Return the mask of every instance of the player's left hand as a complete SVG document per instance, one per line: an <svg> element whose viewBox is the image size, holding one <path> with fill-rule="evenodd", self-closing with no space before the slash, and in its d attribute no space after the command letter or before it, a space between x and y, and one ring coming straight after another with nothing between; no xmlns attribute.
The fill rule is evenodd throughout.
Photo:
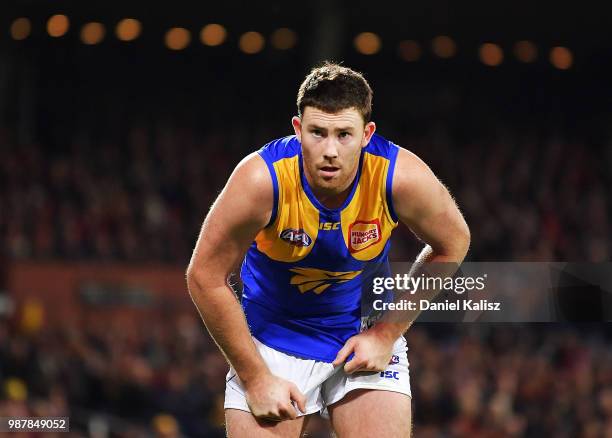
<svg viewBox="0 0 612 438"><path fill-rule="evenodd" d="M344 365L344 371L348 374L356 372L378 372L383 371L387 368L391 358L394 343L379 336L372 330L368 330L348 339L346 343L338 353L332 365L337 366L341 364L354 352L353 358Z"/></svg>

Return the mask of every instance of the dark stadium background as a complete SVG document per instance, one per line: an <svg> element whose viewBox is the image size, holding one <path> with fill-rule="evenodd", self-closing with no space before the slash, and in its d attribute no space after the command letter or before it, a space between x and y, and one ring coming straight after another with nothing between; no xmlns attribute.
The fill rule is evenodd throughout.
<svg viewBox="0 0 612 438"><path fill-rule="evenodd" d="M184 272L203 217L239 159L272 139L289 134L297 87L309 68L324 59L333 59L364 72L374 89L374 118L381 134L421 156L454 194L473 232L469 261L609 261L611 253L612 85L612 19L596 2L347 2L94 2L25 0L1 2L0 20L0 416L70 416L72 437L222 436L225 363L198 318L184 285ZM417 324L407 334L414 400L415 437L612 437L612 341L607 324ZM394 238L393 261L413 260L420 247L409 231L401 228ZM142 33L133 42L118 41L114 27L125 17L141 21ZM227 39L213 48L199 42L200 29L211 22L225 26ZM171 27L183 27L191 33L191 42L184 50L169 50L163 37ZM354 39L360 32L374 32L382 42L380 50L368 56L356 50ZM246 54L239 47L240 36L249 31L259 32L266 42L260 53ZM99 44L83 44L80 30L88 22L100 22L107 31ZM485 65L478 57L483 43L497 44L504 58L498 66ZM285 51L273 47L271 38L277 28L290 28L298 39ZM539 52L532 63L519 62L513 52L516 42L530 40ZM46 23L55 14L66 14L70 24L64 36L49 37ZM571 51L571 62L557 69L548 57L555 46ZM440 58L431 47L434 41L445 43L449 58ZM327 436L323 421L313 423L311 436ZM417 43L421 53L417 60L406 61Z"/></svg>

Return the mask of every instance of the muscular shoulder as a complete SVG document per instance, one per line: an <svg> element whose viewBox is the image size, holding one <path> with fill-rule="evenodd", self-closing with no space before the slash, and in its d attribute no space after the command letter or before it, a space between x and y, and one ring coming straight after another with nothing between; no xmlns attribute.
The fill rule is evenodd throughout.
<svg viewBox="0 0 612 438"><path fill-rule="evenodd" d="M423 241L429 245L438 255L442 255L449 261L460 262L464 258L469 246L470 238L469 228L452 197L445 186L441 183L428 166L414 154L402 148L397 159L393 182L393 199L395 210L400 220L404 223Z"/></svg>
<svg viewBox="0 0 612 438"><path fill-rule="evenodd" d="M409 220L418 216L423 210L435 205L437 200L448 195L446 189L434 174L428 165L415 154L405 149L400 147L398 153L393 177L392 190L394 207L399 217Z"/></svg>
<svg viewBox="0 0 612 438"><path fill-rule="evenodd" d="M261 225L262 229L268 222L271 214L273 202L273 189L271 176L264 160L258 153L254 152L245 157L235 168L218 200L223 200L226 207L225 212L228 217L234 217L242 222L246 221Z"/></svg>
<svg viewBox="0 0 612 438"><path fill-rule="evenodd" d="M263 158L257 152L253 152L242 159L238 164L231 175L230 180L233 184L238 185L246 191L259 193L262 189L271 188L272 184L271 178L266 164ZM265 196L267 193L260 193L260 196Z"/></svg>

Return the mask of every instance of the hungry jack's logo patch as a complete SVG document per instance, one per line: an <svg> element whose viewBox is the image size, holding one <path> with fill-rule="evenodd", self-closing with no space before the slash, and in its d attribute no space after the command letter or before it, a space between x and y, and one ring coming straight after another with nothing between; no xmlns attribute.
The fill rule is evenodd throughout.
<svg viewBox="0 0 612 438"><path fill-rule="evenodd" d="M349 250L352 254L363 250L375 244L381 240L381 228L379 219L375 219L368 221L357 221L351 224L348 231L349 245Z"/></svg>

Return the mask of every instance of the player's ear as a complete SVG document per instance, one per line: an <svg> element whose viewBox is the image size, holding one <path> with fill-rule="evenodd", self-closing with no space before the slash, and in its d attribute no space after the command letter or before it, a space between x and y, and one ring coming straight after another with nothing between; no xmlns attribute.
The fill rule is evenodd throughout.
<svg viewBox="0 0 612 438"><path fill-rule="evenodd" d="M364 135L361 146L362 148L368 145L376 129L376 125L372 120L365 125L364 131Z"/></svg>
<svg viewBox="0 0 612 438"><path fill-rule="evenodd" d="M294 116L291 121L294 129L295 134L298 140L301 142L301 130L302 126L301 125L301 121L300 117L296 116Z"/></svg>

